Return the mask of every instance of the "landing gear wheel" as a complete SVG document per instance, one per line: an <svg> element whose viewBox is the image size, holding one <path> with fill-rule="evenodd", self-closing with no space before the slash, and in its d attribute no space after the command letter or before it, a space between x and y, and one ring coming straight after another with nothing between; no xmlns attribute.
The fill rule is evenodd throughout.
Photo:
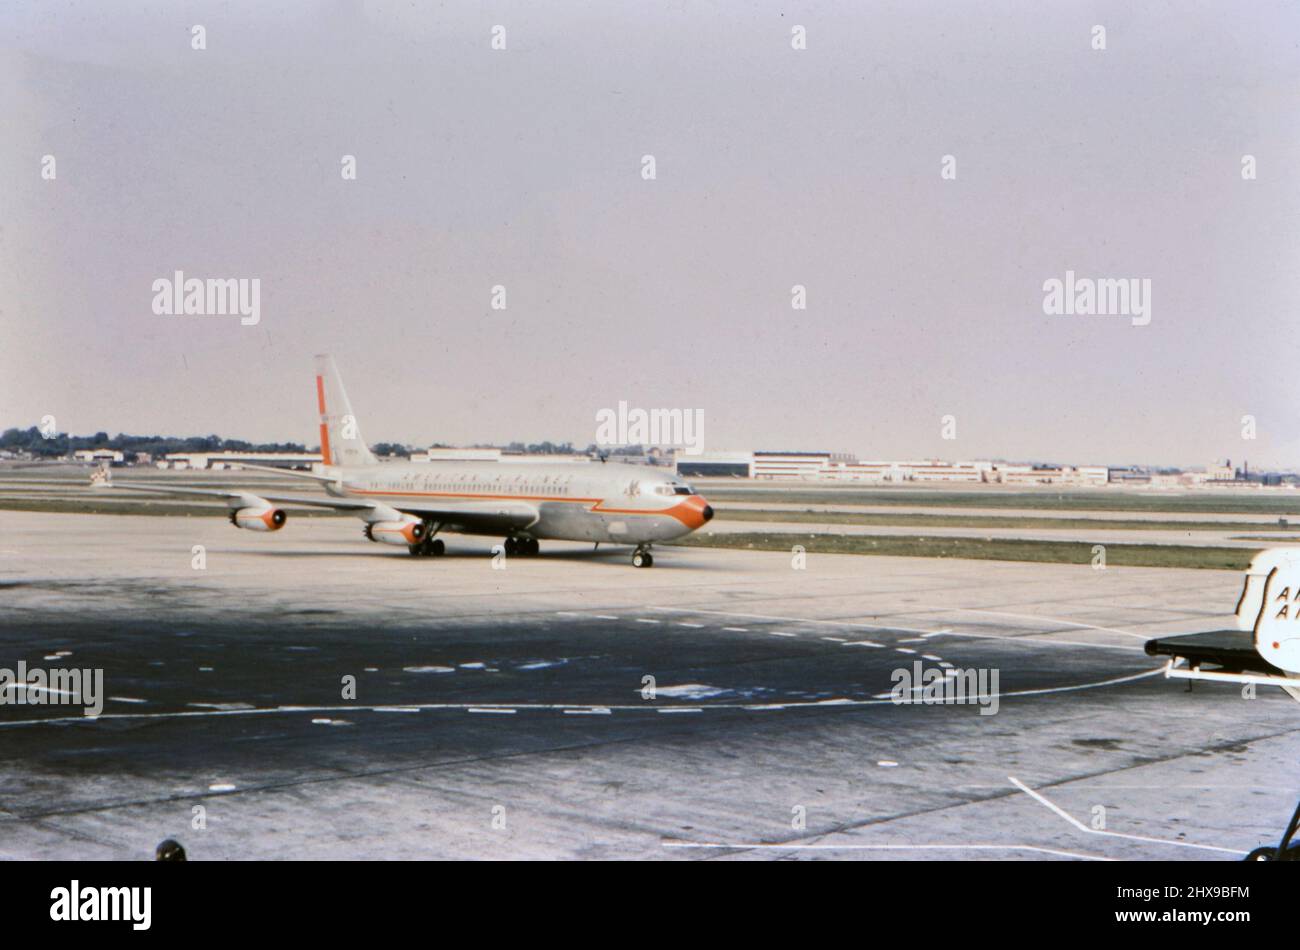
<svg viewBox="0 0 1300 950"><path fill-rule="evenodd" d="M534 538L529 538L524 542L526 550L526 554L530 556L534 556L538 555L540 548L538 540Z"/></svg>
<svg viewBox="0 0 1300 950"><path fill-rule="evenodd" d="M632 563L635 568L649 568L653 566L653 557L649 552L637 550L632 557Z"/></svg>
<svg viewBox="0 0 1300 950"><path fill-rule="evenodd" d="M1264 846L1251 851L1245 861L1300 861L1300 804L1298 804L1278 845L1274 847Z"/></svg>
<svg viewBox="0 0 1300 950"><path fill-rule="evenodd" d="M1282 852L1276 846L1264 846L1251 851L1244 860L1248 862L1263 861L1300 861L1300 845L1292 845Z"/></svg>
<svg viewBox="0 0 1300 950"><path fill-rule="evenodd" d="M408 545L408 551L413 556L440 556L445 553L445 543L440 539L426 537L415 545Z"/></svg>
<svg viewBox="0 0 1300 950"><path fill-rule="evenodd" d="M519 544L514 537L508 537L504 543L504 550L507 556L515 555L519 553Z"/></svg>

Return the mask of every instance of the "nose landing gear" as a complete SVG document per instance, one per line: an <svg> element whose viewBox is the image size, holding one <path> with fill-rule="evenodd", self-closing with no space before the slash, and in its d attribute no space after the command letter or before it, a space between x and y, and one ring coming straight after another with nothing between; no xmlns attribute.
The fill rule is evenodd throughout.
<svg viewBox="0 0 1300 950"><path fill-rule="evenodd" d="M638 546L632 556L632 565L636 568L649 568L653 566L654 561L648 547Z"/></svg>

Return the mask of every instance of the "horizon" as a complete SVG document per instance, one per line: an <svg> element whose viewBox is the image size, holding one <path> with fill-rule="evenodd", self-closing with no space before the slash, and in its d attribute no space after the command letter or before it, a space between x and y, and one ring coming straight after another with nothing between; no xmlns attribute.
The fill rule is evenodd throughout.
<svg viewBox="0 0 1300 950"><path fill-rule="evenodd" d="M707 449L702 455L741 453L809 454L823 452L848 455L861 462L913 462L922 461L1002 463L1008 465L1058 465L1072 467L1106 466L1111 469L1172 470L1187 472L1205 471L1212 464L1228 464L1251 471L1283 474L1300 473L1300 468L1285 468L1253 463L1246 456L1234 461L1230 458L1221 458L1202 463L1182 464L1163 462L1113 462L1101 460L1077 461L1055 458L1021 458L1003 455L979 456L910 456L845 452L831 449L750 448ZM611 454L647 454L652 450L674 452L672 445L635 444L626 446L601 446L594 442L582 444L572 440L538 439L534 440L510 439L500 443L450 444L386 439L366 442L371 449L381 445L396 446L408 452L418 452L436 448L509 450L516 446L525 448L524 454L533 454L530 449L548 444L557 449L569 444L577 456L604 449ZM90 434L56 433L71 440L92 441L100 432L108 436L101 445L92 445L85 448L110 448L109 443L125 439L135 441L154 439L172 441L216 439L223 443L244 443L251 447L246 451L260 451L266 445L302 446L303 453L320 452L320 443L290 439L259 440L208 433L201 435L173 435L118 432L108 435L109 430L98 430ZM0 429L0 438L12 431L26 433L40 428L36 426L20 427L8 426ZM177 449L177 453L201 454L231 451L226 449Z"/></svg>

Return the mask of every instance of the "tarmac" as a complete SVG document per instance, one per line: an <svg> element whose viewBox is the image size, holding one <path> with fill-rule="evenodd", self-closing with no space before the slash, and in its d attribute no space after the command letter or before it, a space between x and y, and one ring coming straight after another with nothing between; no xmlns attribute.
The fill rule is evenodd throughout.
<svg viewBox="0 0 1300 950"><path fill-rule="evenodd" d="M363 539L354 519L296 517L272 535L237 531L222 518L0 512L0 667L102 669L105 699L98 718L73 705L0 705L0 858L148 859L159 840L178 837L194 861L238 858L1233 859L1278 837L1300 790L1300 708L1276 689L1247 700L1235 687L1169 682L1141 646L1151 636L1229 627L1241 580L1235 572L828 555L659 547L653 570L631 569L627 550L545 542L540 557L493 557L491 539L448 536L448 556L422 559ZM959 703L895 702L890 690L917 666L945 679L983 672L986 689Z"/></svg>

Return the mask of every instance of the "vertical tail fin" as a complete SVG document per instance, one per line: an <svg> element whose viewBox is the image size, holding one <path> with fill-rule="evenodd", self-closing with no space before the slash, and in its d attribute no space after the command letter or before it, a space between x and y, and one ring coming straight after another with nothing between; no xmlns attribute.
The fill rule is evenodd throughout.
<svg viewBox="0 0 1300 950"><path fill-rule="evenodd" d="M320 438L322 457L325 464L353 466L375 464L377 460L368 448L362 437L333 357L329 355L317 355L316 360L316 390L320 420Z"/></svg>

